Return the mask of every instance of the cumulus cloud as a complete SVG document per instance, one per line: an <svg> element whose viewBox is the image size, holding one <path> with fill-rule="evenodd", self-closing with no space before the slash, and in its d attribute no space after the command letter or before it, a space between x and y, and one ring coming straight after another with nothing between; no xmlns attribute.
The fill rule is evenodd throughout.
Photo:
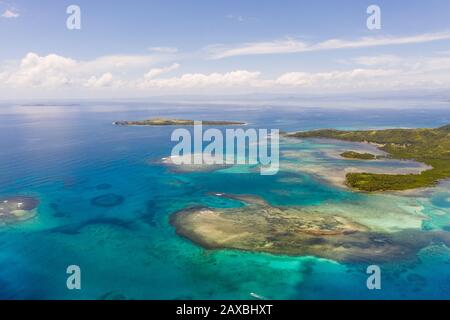
<svg viewBox="0 0 450 320"><path fill-rule="evenodd" d="M176 63L163 67L151 69L137 78L127 76L127 71L134 69L142 70L147 66L155 62L154 57L140 56L106 56L87 61L81 61L53 54L42 56L35 53L28 53L18 64L5 71L0 72L0 86L6 86L15 88L38 87L48 88L69 87L81 87L94 89L111 87L124 89L173 88L205 88L209 87L226 88L241 86L258 86L260 73L244 70L239 70L222 73L188 73L177 77L161 78L166 74L178 69L181 65ZM119 73L122 78L113 76L113 70Z"/></svg>
<svg viewBox="0 0 450 320"><path fill-rule="evenodd" d="M37 87L42 86L50 86L69 85L73 80L70 76L70 72L75 70L77 63L75 60L52 54L45 56L39 56L34 53L28 53L21 61L19 67L11 72L6 78L6 84L10 85L13 87L33 86Z"/></svg>
<svg viewBox="0 0 450 320"><path fill-rule="evenodd" d="M290 38L265 42L251 42L231 47L224 46L220 45L210 46L206 48L209 55L212 59L221 59L231 57L249 55L277 54L296 53L327 50L347 49L371 47L381 46L413 44L450 39L450 30L445 32L429 33L410 36L390 37L367 37L354 40L335 39L331 39L316 43L309 43L299 40Z"/></svg>
<svg viewBox="0 0 450 320"><path fill-rule="evenodd" d="M345 69L315 71L293 70L270 78L264 77L260 71L243 69L225 72L195 73L187 73L176 75L168 74L180 69L180 64L174 63L158 67L153 66L160 61L153 56L113 55L95 58L91 60L78 60L54 54L41 56L35 53L29 53L22 59L13 64L7 63L0 67L0 88L6 91L12 88L26 90L30 88L49 89L58 94L60 88L70 88L70 92L80 90L100 91L109 90L131 94L146 92L177 92L192 93L213 90L217 92L246 92L250 90L270 92L290 92L334 90L345 90L349 91L368 90L422 88L450 88L450 55L442 54L420 57L401 57L392 55L364 56L350 59L346 62L353 65Z"/></svg>
<svg viewBox="0 0 450 320"><path fill-rule="evenodd" d="M17 18L21 15L17 12L12 10L6 9L2 15L1 16L1 17L9 19L10 18Z"/></svg>
<svg viewBox="0 0 450 320"><path fill-rule="evenodd" d="M96 76L92 76L86 83L85 86L88 87L95 88L110 87L114 85L114 79L112 74L108 72L109 73L105 73L98 78Z"/></svg>
<svg viewBox="0 0 450 320"><path fill-rule="evenodd" d="M14 66L9 66L6 70L2 71L3 75L3 83L13 87L47 87L70 86L83 84L87 80L91 85L100 79L102 79L101 83L105 84L109 74L114 71L124 73L141 72L141 70L157 63L160 59L153 56L139 55L116 55L104 56L85 61L73 59L54 54L43 56L30 52Z"/></svg>

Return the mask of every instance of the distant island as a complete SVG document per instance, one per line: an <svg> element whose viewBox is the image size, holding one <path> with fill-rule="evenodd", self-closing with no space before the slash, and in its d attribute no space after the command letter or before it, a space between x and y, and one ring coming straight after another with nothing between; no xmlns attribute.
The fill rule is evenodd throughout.
<svg viewBox="0 0 450 320"><path fill-rule="evenodd" d="M353 151L346 151L340 154L343 158L351 159L368 160L375 160L376 158L376 156L372 154L368 153L360 153Z"/></svg>
<svg viewBox="0 0 450 320"><path fill-rule="evenodd" d="M114 125L125 126L194 126L194 120L169 119L161 118L150 119L133 121L119 121L113 122ZM213 121L205 120L207 121L202 121L202 125L212 126L216 125L216 126L239 125L246 125L246 122L232 121Z"/></svg>
<svg viewBox="0 0 450 320"><path fill-rule="evenodd" d="M394 129L359 131L343 131L331 129L319 130L304 132L297 132L289 134L286 136L298 138L329 138L347 141L372 143L377 144L378 148L388 153L393 159L412 160L424 163L432 167L432 169L423 171L419 174L389 174L367 173L348 173L346 176L346 182L348 186L356 190L372 192L377 191L402 190L433 186L440 180L450 178L450 124L442 127L433 129L424 128L414 129Z"/></svg>

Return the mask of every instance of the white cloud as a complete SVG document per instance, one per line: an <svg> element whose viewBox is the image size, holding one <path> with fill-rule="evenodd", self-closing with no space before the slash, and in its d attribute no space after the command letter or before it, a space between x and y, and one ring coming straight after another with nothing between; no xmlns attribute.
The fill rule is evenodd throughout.
<svg viewBox="0 0 450 320"><path fill-rule="evenodd" d="M12 87L33 86L37 87L42 86L49 87L63 85L69 85L73 80L69 75L69 70L74 70L77 65L75 60L52 54L42 57L34 53L28 53L21 61L19 67L8 74L10 75L6 77L6 83Z"/></svg>
<svg viewBox="0 0 450 320"><path fill-rule="evenodd" d="M178 51L178 49L173 47L151 47L147 49L149 50L149 51L158 53L173 54L177 53Z"/></svg>
<svg viewBox="0 0 450 320"><path fill-rule="evenodd" d="M107 82L108 74L114 71L124 74L142 72L141 70L155 64L162 59L149 55L114 55L98 57L92 60L80 61L54 54L50 54L45 56L40 56L35 53L28 53L25 57L14 65L10 65L2 72L3 78L2 82L7 85L13 87L44 87L75 86L87 82L93 84L102 79L99 83L104 86Z"/></svg>
<svg viewBox="0 0 450 320"><path fill-rule="evenodd" d="M243 22L245 20L243 16L241 15L240 15L229 14L225 16L225 18L238 21L239 22Z"/></svg>
<svg viewBox="0 0 450 320"><path fill-rule="evenodd" d="M35 53L28 53L23 59L12 64L7 63L0 67L0 90L5 93L26 92L40 92L42 88L57 95L63 91L59 89L68 88L67 92L91 92L108 90L112 93L128 95L157 92L172 93L177 92L187 93L206 92L229 93L254 91L273 92L310 92L374 90L437 88L450 88L450 55L443 54L420 57L403 57L391 55L369 56L356 57L345 61L353 65L345 69L305 72L301 70L295 70L272 77L264 77L260 71L243 69L226 72L195 73L186 73L170 77L166 75L181 68L177 62L162 67L150 68L159 60L152 56L114 55L100 57L90 60L78 60L54 54L42 56Z"/></svg>
<svg viewBox="0 0 450 320"><path fill-rule="evenodd" d="M336 88L353 86L355 87L359 87L363 84L366 86L375 81L377 81L381 78L391 77L399 74L399 70L371 69L354 69L350 70L325 72L312 73L300 72L292 72L283 74L275 80L275 84L286 86L305 87L328 88Z"/></svg>
<svg viewBox="0 0 450 320"><path fill-rule="evenodd" d="M114 85L114 79L112 74L108 72L109 73L104 73L103 75L98 78L96 76L92 76L86 83L85 86L88 87L95 88L110 87Z"/></svg>
<svg viewBox="0 0 450 320"><path fill-rule="evenodd" d="M352 61L364 66L363 68L358 67L348 70L339 70L323 72L289 72L280 76L275 80L274 85L303 89L309 89L321 92L323 90L343 90L347 91L370 90L413 89L437 89L450 88L450 56L406 57L390 56L386 55L384 56L366 56L353 59Z"/></svg>
<svg viewBox="0 0 450 320"><path fill-rule="evenodd" d="M99 57L93 60L79 62L80 67L88 71L102 71L115 69L116 70L121 70L142 69L160 62L163 58L152 55L109 55Z"/></svg>
<svg viewBox="0 0 450 320"><path fill-rule="evenodd" d="M239 70L222 73L213 72L208 74L198 73L188 73L177 77L161 78L161 76L178 69L180 65L176 63L160 68L152 68L146 73L142 74L142 69L155 62L153 56L106 56L87 61L79 61L54 54L43 56L33 53L28 53L19 63L0 73L0 87L25 88L49 88L70 87L75 88L80 87L94 89L110 87L131 90L141 88L178 88L182 89L191 88L227 88L239 86L257 86L260 72L253 72L245 70ZM137 69L141 76L137 78L130 77L128 70ZM121 77L113 76L114 69Z"/></svg>
<svg viewBox="0 0 450 320"><path fill-rule="evenodd" d="M450 53L440 53L440 55L412 57L402 57L394 55L361 56L344 62L347 63L354 63L368 67L390 67L401 68L406 71L415 72L422 72L420 73L438 71L449 72L450 66Z"/></svg>
<svg viewBox="0 0 450 320"><path fill-rule="evenodd" d="M1 17L6 18L17 18L21 15L19 13L12 10L6 9L2 15L1 16Z"/></svg>
<svg viewBox="0 0 450 320"><path fill-rule="evenodd" d="M394 55L379 55L375 56L364 56L358 57L352 60L357 64L366 66L393 65L395 65L400 63L404 60L402 58Z"/></svg>
<svg viewBox="0 0 450 320"><path fill-rule="evenodd" d="M285 40L279 40L271 42L265 42L247 43L233 48L229 48L218 45L208 47L207 49L212 59L219 59L236 56L251 55L269 54L278 53L287 53L302 52L307 50L308 46L307 44L297 40L291 39L287 39Z"/></svg>
<svg viewBox="0 0 450 320"><path fill-rule="evenodd" d="M181 66L177 63L175 63L167 67L160 68L156 68L152 69L144 75L144 78L149 80L152 79L156 78L156 77L166 73L168 73L178 69Z"/></svg>
<svg viewBox="0 0 450 320"><path fill-rule="evenodd" d="M227 88L239 86L248 86L257 85L260 72L252 72L245 70L239 70L225 73L209 73L211 74L194 73L184 74L179 77L175 77L163 79L162 78L142 81L138 83L138 87L143 88L175 88L179 89L196 88Z"/></svg>
<svg viewBox="0 0 450 320"><path fill-rule="evenodd" d="M399 37L367 37L354 40L332 39L316 43L309 43L295 39L290 38L286 39L264 42L254 42L246 43L232 47L228 47L220 45L211 46L206 49L212 59L220 59L230 57L248 55L276 54L297 53L326 50L347 49L394 45L399 45L421 43L442 40L450 39L450 31L441 32Z"/></svg>
<svg viewBox="0 0 450 320"><path fill-rule="evenodd" d="M430 71L443 71L448 72L450 69L450 56L446 56L448 57L436 57L428 59L424 59L414 64L414 69L418 69L422 68L423 70Z"/></svg>

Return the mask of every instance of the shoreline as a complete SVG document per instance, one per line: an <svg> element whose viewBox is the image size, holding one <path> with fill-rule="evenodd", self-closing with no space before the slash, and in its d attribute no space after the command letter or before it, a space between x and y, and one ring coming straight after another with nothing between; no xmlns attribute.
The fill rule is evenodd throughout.
<svg viewBox="0 0 450 320"><path fill-rule="evenodd" d="M168 126L194 126L197 120L189 120L171 119L148 119L146 120L139 120L129 121L125 120L117 121L113 121L112 124L116 126L132 126L136 127L147 126L161 127ZM237 121L213 120L198 120L198 121L202 123L202 126L246 126L249 124L246 122Z"/></svg>

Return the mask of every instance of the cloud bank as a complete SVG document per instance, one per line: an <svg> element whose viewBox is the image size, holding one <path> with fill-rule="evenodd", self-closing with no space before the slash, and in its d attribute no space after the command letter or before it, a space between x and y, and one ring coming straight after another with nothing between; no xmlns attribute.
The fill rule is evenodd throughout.
<svg viewBox="0 0 450 320"><path fill-rule="evenodd" d="M56 54L41 55L31 52L19 60L4 62L0 67L0 91L6 95L12 92L39 92L43 90L57 94L63 89L88 95L99 91L134 96L144 96L148 94L161 93L167 94L176 93L188 94L203 93L246 93L250 92L295 93L322 93L415 89L450 89L450 52L443 51L421 56L411 56L407 57L390 54L358 56L338 61L334 69L316 71L294 70L277 74L266 75L263 70L250 70L243 68L227 70L219 72L183 72L183 65L172 60L178 57L169 53L170 59L160 53L144 55L112 55L96 57L90 60L80 60ZM394 43L416 41L422 41L444 37L444 33L437 35L424 37L418 36L414 39L389 40ZM326 41L314 47L348 47L353 45L342 41ZM295 42L291 47L300 48Z"/></svg>

